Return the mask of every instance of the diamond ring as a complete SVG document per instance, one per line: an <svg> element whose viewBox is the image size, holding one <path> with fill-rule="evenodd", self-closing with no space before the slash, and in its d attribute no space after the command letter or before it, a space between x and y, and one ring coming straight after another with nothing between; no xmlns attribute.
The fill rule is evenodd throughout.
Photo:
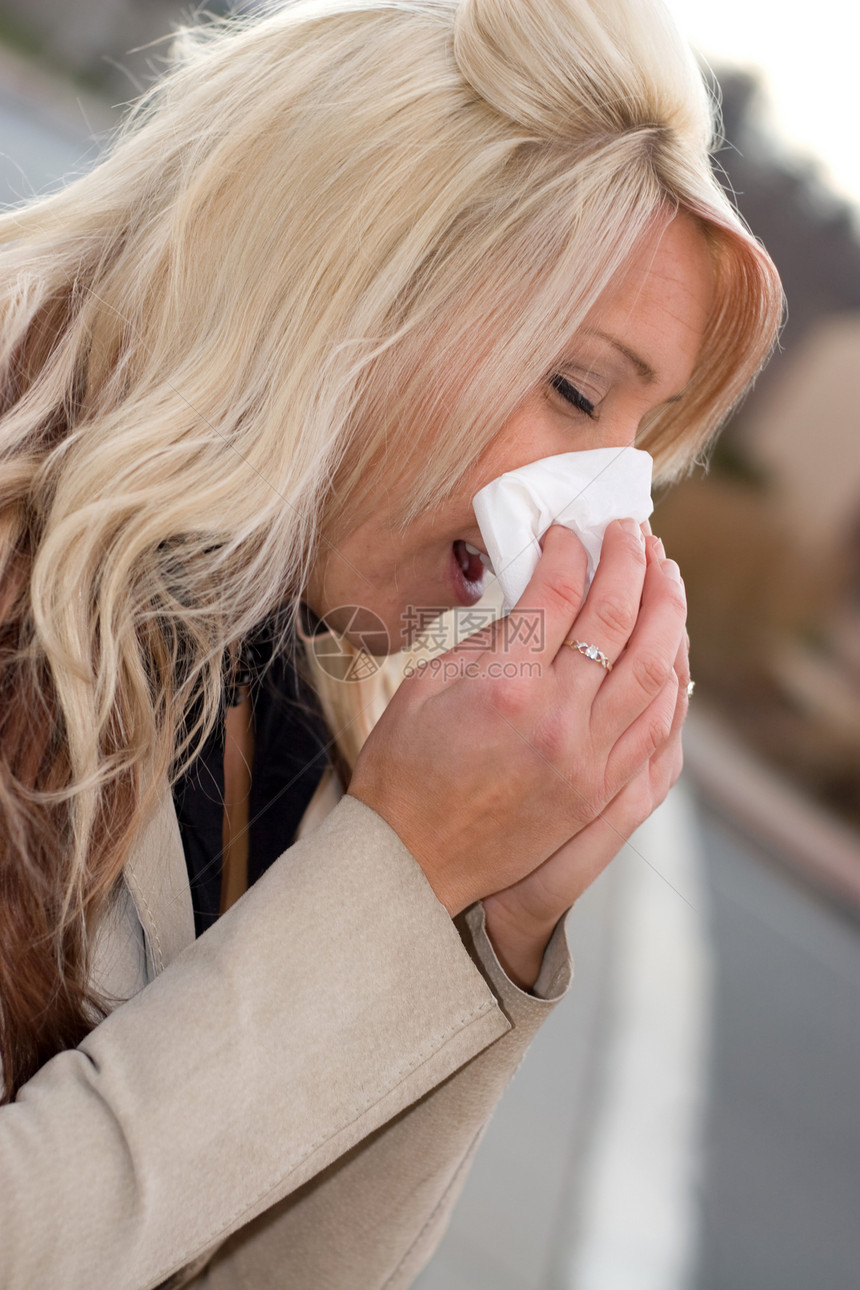
<svg viewBox="0 0 860 1290"><path fill-rule="evenodd" d="M571 639L562 642L572 649L580 653L585 657L596 662L608 672L612 670L613 665L607 657L599 648L592 644Z"/></svg>

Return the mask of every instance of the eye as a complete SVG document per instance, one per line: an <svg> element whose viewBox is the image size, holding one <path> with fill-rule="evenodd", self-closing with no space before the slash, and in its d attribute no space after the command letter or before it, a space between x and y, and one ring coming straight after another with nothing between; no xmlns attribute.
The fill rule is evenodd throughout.
<svg viewBox="0 0 860 1290"><path fill-rule="evenodd" d="M560 397L579 411L591 418L596 420L595 404L590 400L567 379L558 373L549 378L551 386Z"/></svg>

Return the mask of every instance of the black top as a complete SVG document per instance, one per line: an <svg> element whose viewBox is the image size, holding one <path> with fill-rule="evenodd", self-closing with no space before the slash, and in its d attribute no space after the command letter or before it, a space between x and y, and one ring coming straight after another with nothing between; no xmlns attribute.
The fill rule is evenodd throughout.
<svg viewBox="0 0 860 1290"><path fill-rule="evenodd" d="M316 695L301 672L296 647L275 654L273 631L264 627L243 649L243 662L247 662L255 732L249 816L248 885L256 881L293 840L302 817L328 763L331 740ZM224 793L224 713L194 763L176 784L173 793L192 894L196 934L200 935L219 918L223 857L222 830Z"/></svg>

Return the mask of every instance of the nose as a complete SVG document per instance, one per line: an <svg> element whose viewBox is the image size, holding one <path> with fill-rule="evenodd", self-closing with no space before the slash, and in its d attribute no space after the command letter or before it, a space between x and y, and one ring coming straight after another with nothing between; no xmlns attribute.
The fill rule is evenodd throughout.
<svg viewBox="0 0 860 1290"><path fill-rule="evenodd" d="M621 449L635 447L636 436L638 427L602 426L596 422L593 427L589 427L584 433L577 435L575 443L571 443L569 438L564 441L564 446L556 447L555 452L581 451L608 448Z"/></svg>

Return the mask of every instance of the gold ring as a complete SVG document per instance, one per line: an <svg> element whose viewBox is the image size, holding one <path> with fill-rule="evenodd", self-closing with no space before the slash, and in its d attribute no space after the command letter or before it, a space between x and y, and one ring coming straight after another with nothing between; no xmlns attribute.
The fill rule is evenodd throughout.
<svg viewBox="0 0 860 1290"><path fill-rule="evenodd" d="M596 662L608 672L612 671L613 665L604 653L595 645L584 642L573 640L565 640L563 643L572 649L580 653L585 657Z"/></svg>

